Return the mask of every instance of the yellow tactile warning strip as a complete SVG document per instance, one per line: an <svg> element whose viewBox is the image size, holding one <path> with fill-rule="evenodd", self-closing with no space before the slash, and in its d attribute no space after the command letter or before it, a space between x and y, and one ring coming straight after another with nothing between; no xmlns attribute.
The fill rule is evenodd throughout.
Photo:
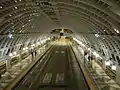
<svg viewBox="0 0 120 90"><path fill-rule="evenodd" d="M97 88L95 86L94 83L91 80L84 67L79 63L80 66L83 73L90 89L90 90L97 90ZM72 50L73 50L74 54L76 53L74 51L73 48L71 46ZM76 58L78 58L76 57ZM76 55L75 55L76 56Z"/></svg>
<svg viewBox="0 0 120 90"><path fill-rule="evenodd" d="M15 84L18 83L23 76L25 76L25 75L33 66L40 58L40 57L44 56L47 52L48 51L50 51L48 50L52 48L50 47L47 51L40 56L39 56L35 62L34 62L21 73L20 76L16 77L11 83L12 84L7 85L7 87L3 90L12 90L10 89L14 87L13 86L17 85Z"/></svg>
<svg viewBox="0 0 120 90"><path fill-rule="evenodd" d="M89 86L90 90L96 90L95 85L93 85L92 80L91 82L90 78L86 72L86 71L80 63L80 66L82 70L86 80Z"/></svg>

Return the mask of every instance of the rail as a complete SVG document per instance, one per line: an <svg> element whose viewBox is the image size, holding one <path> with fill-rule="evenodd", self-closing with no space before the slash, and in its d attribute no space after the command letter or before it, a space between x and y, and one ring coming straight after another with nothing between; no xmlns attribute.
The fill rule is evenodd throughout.
<svg viewBox="0 0 120 90"><path fill-rule="evenodd" d="M84 77L85 81L86 82L89 89L90 90L97 90L97 87L95 87L95 84L94 84L89 76L86 71L84 67L80 64L76 55L72 47L73 46L70 46L73 53L77 61L79 67Z"/></svg>
<svg viewBox="0 0 120 90"><path fill-rule="evenodd" d="M17 77L9 84L5 87L5 90L11 90L11 88L13 88L20 80L26 76L29 72L37 63L40 59L42 59L47 52L51 50L50 49L53 47L51 46L46 52L41 55L43 56L38 57L36 61L34 62L28 67Z"/></svg>

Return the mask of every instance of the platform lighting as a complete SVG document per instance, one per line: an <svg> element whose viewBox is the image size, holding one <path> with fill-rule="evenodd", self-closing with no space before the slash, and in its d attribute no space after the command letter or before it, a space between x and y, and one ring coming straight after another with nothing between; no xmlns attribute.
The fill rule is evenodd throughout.
<svg viewBox="0 0 120 90"><path fill-rule="evenodd" d="M107 66L110 66L110 61L105 61L105 65Z"/></svg>
<svg viewBox="0 0 120 90"><path fill-rule="evenodd" d="M12 57L14 55L11 53L9 53L9 56Z"/></svg>
<svg viewBox="0 0 120 90"><path fill-rule="evenodd" d="M88 48L88 51L90 51L90 48Z"/></svg>
<svg viewBox="0 0 120 90"><path fill-rule="evenodd" d="M41 43L43 43L43 40L41 40Z"/></svg>
<svg viewBox="0 0 120 90"><path fill-rule="evenodd" d="M46 38L45 40L44 38L43 43L46 42Z"/></svg>
<svg viewBox="0 0 120 90"><path fill-rule="evenodd" d="M35 46L35 44L32 45Z"/></svg>
<svg viewBox="0 0 120 90"><path fill-rule="evenodd" d="M112 65L111 68L112 70L116 70L116 65Z"/></svg>
<svg viewBox="0 0 120 90"><path fill-rule="evenodd" d="M26 50L24 47L23 50Z"/></svg>
<svg viewBox="0 0 120 90"><path fill-rule="evenodd" d="M50 37L42 40L41 39L41 43L43 43L47 41L48 40L50 40Z"/></svg>
<svg viewBox="0 0 120 90"><path fill-rule="evenodd" d="M94 52L93 51L93 55L96 55L98 53Z"/></svg>
<svg viewBox="0 0 120 90"><path fill-rule="evenodd" d="M29 49L27 48L29 47L25 47L25 50Z"/></svg>
<svg viewBox="0 0 120 90"><path fill-rule="evenodd" d="M94 54L96 57L100 57L98 56L100 55L95 52L93 52L93 56Z"/></svg>
<svg viewBox="0 0 120 90"><path fill-rule="evenodd" d="M18 54L16 53L18 52L13 52L14 55Z"/></svg>
<svg viewBox="0 0 120 90"><path fill-rule="evenodd" d="M31 47L34 47L35 45L36 44L32 44Z"/></svg>
<svg viewBox="0 0 120 90"><path fill-rule="evenodd" d="M82 42L75 38L72 39L74 40L79 44L84 47L86 46L82 43Z"/></svg>
<svg viewBox="0 0 120 90"><path fill-rule="evenodd" d="M39 43L41 42L37 42L37 45L41 44Z"/></svg>
<svg viewBox="0 0 120 90"><path fill-rule="evenodd" d="M46 42L47 39L44 39L43 42Z"/></svg>
<svg viewBox="0 0 120 90"><path fill-rule="evenodd" d="M47 40L50 40L50 38L49 36Z"/></svg>

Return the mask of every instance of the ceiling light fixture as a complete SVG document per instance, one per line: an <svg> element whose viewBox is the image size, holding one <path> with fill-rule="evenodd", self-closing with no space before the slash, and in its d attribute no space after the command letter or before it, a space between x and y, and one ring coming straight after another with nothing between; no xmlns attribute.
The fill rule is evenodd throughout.
<svg viewBox="0 0 120 90"><path fill-rule="evenodd" d="M96 37L99 37L99 34L95 34Z"/></svg>
<svg viewBox="0 0 120 90"><path fill-rule="evenodd" d="M88 52L89 51L92 49L88 48Z"/></svg>
<svg viewBox="0 0 120 90"><path fill-rule="evenodd" d="M26 48L23 48L23 50L26 50Z"/></svg>
<svg viewBox="0 0 120 90"><path fill-rule="evenodd" d="M37 45L41 44L39 43L41 42L37 42Z"/></svg>
<svg viewBox="0 0 120 90"><path fill-rule="evenodd" d="M9 56L12 57L14 55L11 53L9 53Z"/></svg>
<svg viewBox="0 0 120 90"><path fill-rule="evenodd" d="M14 55L18 54L16 53L18 52L13 52Z"/></svg>
<svg viewBox="0 0 120 90"><path fill-rule="evenodd" d="M116 70L116 66L114 65L112 65L111 69L114 70Z"/></svg>
<svg viewBox="0 0 120 90"><path fill-rule="evenodd" d="M13 16L11 14L8 16Z"/></svg>
<svg viewBox="0 0 120 90"><path fill-rule="evenodd" d="M18 31L21 33L22 31L23 30Z"/></svg>
<svg viewBox="0 0 120 90"><path fill-rule="evenodd" d="M11 38L14 36L12 34L8 34L8 37Z"/></svg>
<svg viewBox="0 0 120 90"><path fill-rule="evenodd" d="M18 7L13 7L16 9L18 9Z"/></svg>
<svg viewBox="0 0 120 90"><path fill-rule="evenodd" d="M82 42L75 38L72 39L74 40L80 45L83 47L85 47L85 46Z"/></svg>
<svg viewBox="0 0 120 90"><path fill-rule="evenodd" d="M116 33L120 33L119 30L118 30L114 28L114 30Z"/></svg>
<svg viewBox="0 0 120 90"><path fill-rule="evenodd" d="M110 61L105 61L105 65L107 66L110 66Z"/></svg>
<svg viewBox="0 0 120 90"><path fill-rule="evenodd" d="M17 3L17 0L15 0L15 3Z"/></svg>

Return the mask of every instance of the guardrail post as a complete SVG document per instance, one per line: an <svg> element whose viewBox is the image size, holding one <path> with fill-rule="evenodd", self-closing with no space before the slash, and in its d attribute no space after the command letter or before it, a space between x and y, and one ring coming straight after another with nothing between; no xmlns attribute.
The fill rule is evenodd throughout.
<svg viewBox="0 0 120 90"><path fill-rule="evenodd" d="M10 67L11 69L11 59L12 58L6 60L6 72Z"/></svg>
<svg viewBox="0 0 120 90"><path fill-rule="evenodd" d="M21 61L21 59L22 53L20 49L19 56L19 61Z"/></svg>
<svg viewBox="0 0 120 90"><path fill-rule="evenodd" d="M104 65L102 65L104 70L106 70L105 60L102 60L103 64Z"/></svg>
<svg viewBox="0 0 120 90"><path fill-rule="evenodd" d="M117 64L116 73L116 81L119 85L120 83L120 66L118 65Z"/></svg>

